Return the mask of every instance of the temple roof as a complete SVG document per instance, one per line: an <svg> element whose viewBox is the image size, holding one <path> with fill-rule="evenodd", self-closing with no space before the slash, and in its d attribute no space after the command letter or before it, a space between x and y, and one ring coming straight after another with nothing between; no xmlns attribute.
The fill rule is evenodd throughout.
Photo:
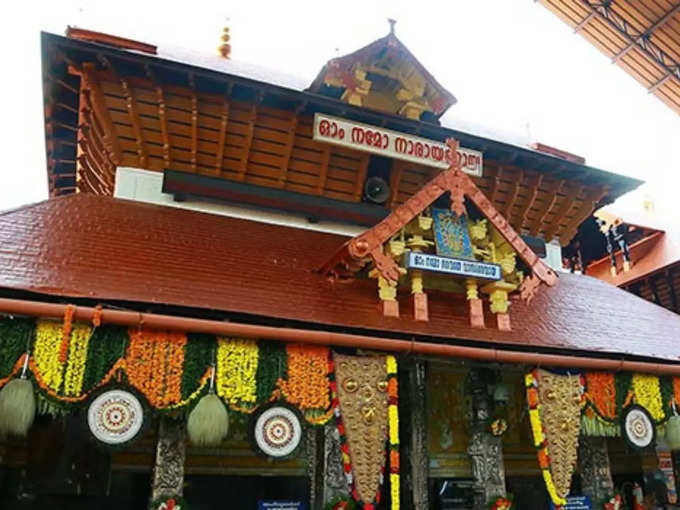
<svg viewBox="0 0 680 510"><path fill-rule="evenodd" d="M449 293L430 293L430 322L418 322L409 316L386 318L380 313L373 280L331 280L314 271L346 241L346 237L86 194L73 194L0 214L0 294L10 295L40 294L43 298L80 303L109 303L133 309L161 309L176 314L219 317L259 323L294 325L442 342L453 341L477 345L507 346L538 351L582 351L678 361L677 341L680 322L679 316L609 284L583 275L561 274L559 284L542 290L529 304L516 299L512 305L513 331L500 331L492 326L478 330L469 326L464 300ZM405 303L409 296L399 296Z"/></svg>

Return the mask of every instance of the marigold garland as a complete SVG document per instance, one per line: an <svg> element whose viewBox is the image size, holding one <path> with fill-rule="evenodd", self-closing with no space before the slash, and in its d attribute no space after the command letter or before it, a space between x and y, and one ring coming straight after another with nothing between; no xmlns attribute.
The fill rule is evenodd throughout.
<svg viewBox="0 0 680 510"><path fill-rule="evenodd" d="M586 388L586 398L589 403L601 417L610 421L616 419L617 415L616 402L616 392L615 377L613 373L599 372L590 372L585 374Z"/></svg>
<svg viewBox="0 0 680 510"><path fill-rule="evenodd" d="M62 327L62 337L59 354L59 362L63 364L66 362L68 354L72 328L72 322L75 310L74 306L70 304L66 306Z"/></svg>
<svg viewBox="0 0 680 510"><path fill-rule="evenodd" d="M540 405L537 394L538 382L538 378L536 370L525 375L525 383L527 390L527 399L529 406L529 414L532 432L535 446L538 450L537 454L539 463L546 488L553 503L557 506L562 506L566 504L566 500L558 495L554 484L550 470L550 457L540 416Z"/></svg>
<svg viewBox="0 0 680 510"><path fill-rule="evenodd" d="M88 349L92 328L84 324L76 324L72 329L69 345L69 350L65 370L63 388L64 395L69 396L77 396L81 394L82 390Z"/></svg>
<svg viewBox="0 0 680 510"><path fill-rule="evenodd" d="M162 408L177 404L182 400L181 388L182 378L182 370L187 339L184 333L139 329L130 329L129 334L129 342L126 357L126 373L130 384L144 395L148 401L153 407Z"/></svg>
<svg viewBox="0 0 680 510"><path fill-rule="evenodd" d="M259 353L256 340L234 339L218 337L216 378L215 382L217 394L233 408L249 412L253 409L256 402L256 391L255 378L257 370Z"/></svg>
<svg viewBox="0 0 680 510"><path fill-rule="evenodd" d="M36 335L32 357L36 368L40 374L40 378L45 387L55 394L60 391L63 379L63 368L64 362L61 361L60 351L63 343L62 327L60 323L54 321L42 320L38 320L36 324Z"/></svg>
<svg viewBox="0 0 680 510"><path fill-rule="evenodd" d="M632 384L634 397L636 402L647 410L656 423L662 422L665 418L664 408L658 376L636 373L632 377Z"/></svg>
<svg viewBox="0 0 680 510"><path fill-rule="evenodd" d="M328 380L328 368L329 350L326 346L303 345L287 345L286 349L288 357L287 370L287 379L278 381L279 388L288 402L297 406L302 410L325 410L329 407Z"/></svg>
<svg viewBox="0 0 680 510"><path fill-rule="evenodd" d="M396 357L389 355L386 358L386 365L388 380L387 390L388 394L389 443L390 479L391 505L391 510L399 510L400 506L400 473L399 450L400 441L399 436L398 392L397 367Z"/></svg>

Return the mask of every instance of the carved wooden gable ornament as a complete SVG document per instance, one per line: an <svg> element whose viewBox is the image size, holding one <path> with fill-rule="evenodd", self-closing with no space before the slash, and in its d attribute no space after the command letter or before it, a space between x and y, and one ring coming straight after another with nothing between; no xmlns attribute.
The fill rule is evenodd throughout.
<svg viewBox="0 0 680 510"><path fill-rule="evenodd" d="M522 299L530 303L541 283L552 286L557 282L557 274L544 264L461 168L458 159L450 162L449 168L438 175L376 226L347 242L321 269L322 273L333 276L350 276L367 267L369 276L377 279L384 316L399 317L399 304L396 298L399 284L410 286L416 320L428 321L428 310L426 288L434 288L466 295L471 326L484 327L483 302L479 294L488 295L491 313L495 313L499 329L510 330L510 321L508 313L509 295L517 291ZM431 206L447 191L450 195L450 210ZM465 198L477 207L483 218L471 219L466 208ZM459 142L450 138L447 142L452 154L456 154ZM517 263L517 256L524 263L523 269Z"/></svg>

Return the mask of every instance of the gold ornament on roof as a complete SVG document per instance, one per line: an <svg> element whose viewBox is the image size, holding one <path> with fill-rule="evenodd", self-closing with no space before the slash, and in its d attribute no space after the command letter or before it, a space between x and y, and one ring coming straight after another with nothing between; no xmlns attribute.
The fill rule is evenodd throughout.
<svg viewBox="0 0 680 510"><path fill-rule="evenodd" d="M230 59L231 49L231 45L229 44L230 38L230 29L228 26L224 26L222 33L221 38L220 38L222 42L218 48L218 52L221 56L221 57L226 59Z"/></svg>

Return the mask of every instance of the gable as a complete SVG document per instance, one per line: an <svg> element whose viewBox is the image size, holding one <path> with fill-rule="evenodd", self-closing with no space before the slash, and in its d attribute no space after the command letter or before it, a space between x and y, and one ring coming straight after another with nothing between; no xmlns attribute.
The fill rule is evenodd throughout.
<svg viewBox="0 0 680 510"><path fill-rule="evenodd" d="M489 295L491 311L497 316L499 328L510 329L509 318L507 312L508 294L518 290L523 299L531 301L541 283L552 286L557 283L557 274L544 264L474 183L461 169L459 159L450 156L457 153L458 143L455 139L447 139L447 158L450 163L449 169L439 174L385 219L366 232L348 241L321 269L323 273L336 275L356 273L369 265L369 276L376 277L385 316L398 317L397 287L407 278L410 282L416 320L428 321L427 296L423 289L421 269L412 263L412 255L408 253L408 261L401 260L407 251L428 254L436 243L437 232L432 231L435 241L425 239L435 223L427 211L446 192L450 197L450 219L460 219L459 230L465 241L476 245L468 251L468 258L480 264L495 264L501 267L502 276L493 280L470 273L458 272L458 276L467 276L464 287L470 306L470 319L473 326L484 327L482 306L479 291ZM472 223L466 207L466 199L478 209L483 218ZM434 265L445 264L450 266L457 259L452 257L430 258ZM516 256L524 263L528 274L517 270ZM418 225L412 226L415 219ZM409 272L408 267L416 268Z"/></svg>

